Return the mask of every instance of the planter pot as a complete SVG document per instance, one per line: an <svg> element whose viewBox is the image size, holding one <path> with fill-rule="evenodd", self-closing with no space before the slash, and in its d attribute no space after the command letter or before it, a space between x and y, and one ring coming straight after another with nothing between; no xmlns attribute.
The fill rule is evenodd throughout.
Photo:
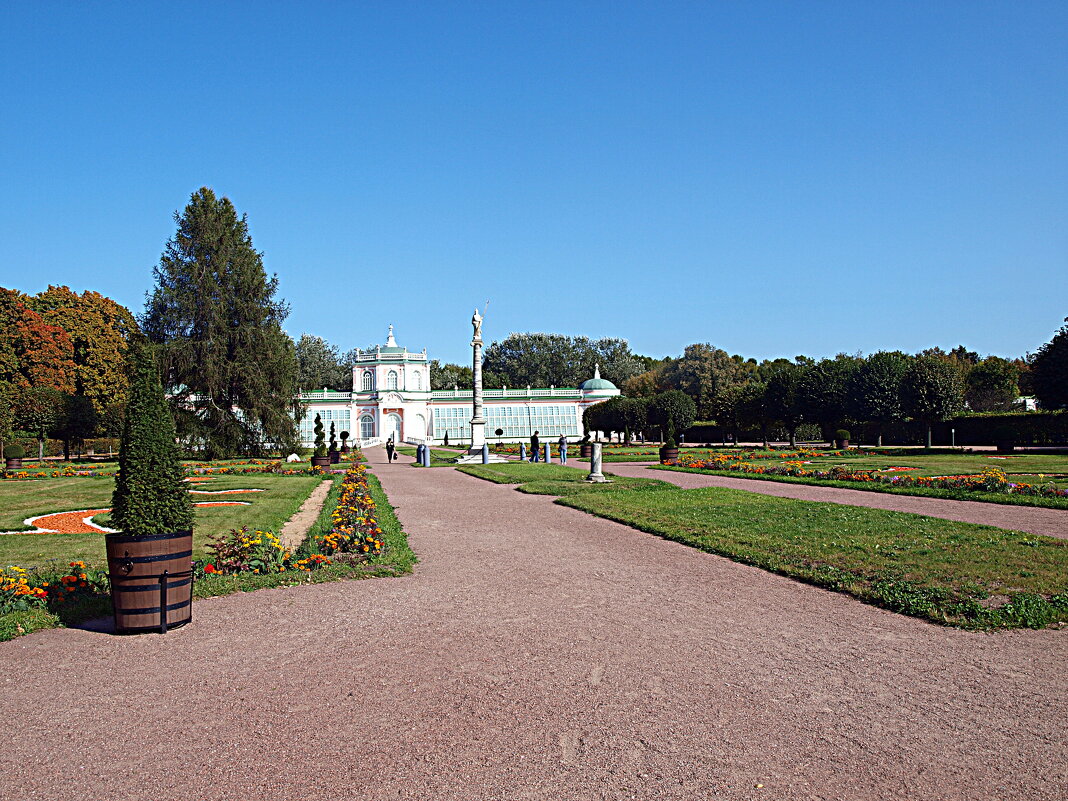
<svg viewBox="0 0 1068 801"><path fill-rule="evenodd" d="M178 531L146 537L137 537L120 534L106 534L105 539L116 633L164 632L191 621L192 577L192 531Z"/></svg>
<svg viewBox="0 0 1068 801"><path fill-rule="evenodd" d="M313 467L328 467L331 463L330 456L313 456L311 459L311 463Z"/></svg>
<svg viewBox="0 0 1068 801"><path fill-rule="evenodd" d="M5 461L6 469L11 470L17 470L22 468L22 459L20 458L17 459L13 458L6 458Z"/></svg>
<svg viewBox="0 0 1068 801"><path fill-rule="evenodd" d="M592 444L580 444L579 449L579 454L580 458L590 458L592 455Z"/></svg>
<svg viewBox="0 0 1068 801"><path fill-rule="evenodd" d="M1012 453L1014 450L1014 441L1000 441L996 443L996 453Z"/></svg>
<svg viewBox="0 0 1068 801"><path fill-rule="evenodd" d="M673 448L661 447L659 450L659 457L661 462L670 461L677 461L679 454L679 448Z"/></svg>
<svg viewBox="0 0 1068 801"><path fill-rule="evenodd" d="M849 449L850 440L848 439L835 440L835 447L838 449Z"/></svg>
<svg viewBox="0 0 1068 801"><path fill-rule="evenodd" d="M351 448L347 445L343 445L341 448L341 453L343 454L347 454L350 452Z"/></svg>
<svg viewBox="0 0 1068 801"><path fill-rule="evenodd" d="M329 464L340 464L341 451L329 451L328 456Z"/></svg>

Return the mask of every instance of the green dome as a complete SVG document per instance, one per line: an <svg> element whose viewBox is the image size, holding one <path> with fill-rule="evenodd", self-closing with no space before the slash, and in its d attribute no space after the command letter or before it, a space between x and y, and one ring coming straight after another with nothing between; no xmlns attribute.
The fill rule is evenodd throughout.
<svg viewBox="0 0 1068 801"><path fill-rule="evenodd" d="M595 391L617 391L618 389L613 383L600 377L599 370L599 365L595 365L595 370L594 377L583 382L579 385L579 389L586 392Z"/></svg>

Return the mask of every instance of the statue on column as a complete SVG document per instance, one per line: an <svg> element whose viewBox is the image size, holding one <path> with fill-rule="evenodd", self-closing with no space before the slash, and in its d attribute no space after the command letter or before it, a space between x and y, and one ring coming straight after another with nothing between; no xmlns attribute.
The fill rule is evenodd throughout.
<svg viewBox="0 0 1068 801"><path fill-rule="evenodd" d="M481 340L481 333L483 317L479 313L477 307L472 318L472 322L474 329L474 339Z"/></svg>

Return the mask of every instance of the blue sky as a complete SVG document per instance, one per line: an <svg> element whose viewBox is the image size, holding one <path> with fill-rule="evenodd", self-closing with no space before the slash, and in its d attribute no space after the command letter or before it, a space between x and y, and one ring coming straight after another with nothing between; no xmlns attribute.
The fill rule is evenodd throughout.
<svg viewBox="0 0 1068 801"><path fill-rule="evenodd" d="M599 3L5 3L0 37L0 285L36 293L52 283L97 290L140 312L163 244L175 232L172 216L202 184L233 199L291 309L287 330L319 334L344 349L382 340L391 322L401 343L445 360L467 361L471 308L491 299L484 334L494 340L518 330L626 337L636 352L663 357L701 340L756 358L963 345L987 354L1020 355L1049 340L1068 312L1068 3L969 2Z"/></svg>

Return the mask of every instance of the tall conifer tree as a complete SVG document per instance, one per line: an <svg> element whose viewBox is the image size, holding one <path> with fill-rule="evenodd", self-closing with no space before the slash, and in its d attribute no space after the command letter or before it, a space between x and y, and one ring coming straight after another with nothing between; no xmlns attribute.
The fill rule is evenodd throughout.
<svg viewBox="0 0 1068 801"><path fill-rule="evenodd" d="M291 411L297 387L297 367L293 342L280 326L289 313L287 305L276 298L277 276L267 277L260 253L253 248L245 216L239 217L231 201L204 187L194 193L183 212L174 214L178 230L168 243L154 272L156 286L148 296L141 327L150 340L159 345L163 375L181 431L201 441L209 459L241 454L258 455L272 442L289 449L295 445L296 431Z"/></svg>

